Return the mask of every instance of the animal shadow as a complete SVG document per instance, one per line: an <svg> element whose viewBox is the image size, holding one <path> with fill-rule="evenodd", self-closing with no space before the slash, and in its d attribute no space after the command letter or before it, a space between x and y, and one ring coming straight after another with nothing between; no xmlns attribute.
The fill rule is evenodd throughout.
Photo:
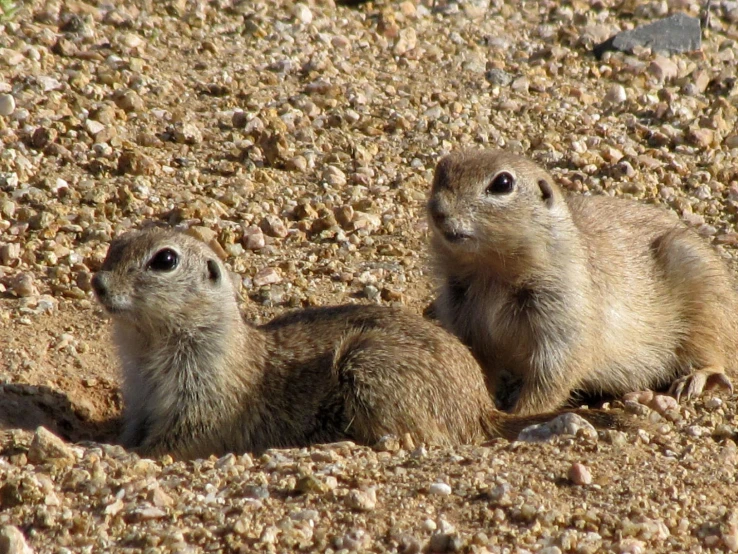
<svg viewBox="0 0 738 554"><path fill-rule="evenodd" d="M22 384L1 384L0 389L0 430L20 429L34 431L38 426L42 426L69 442L91 441L100 442L114 442L121 425L120 417L116 417L102 420L93 417L89 409L73 404L66 394L48 387Z"/></svg>

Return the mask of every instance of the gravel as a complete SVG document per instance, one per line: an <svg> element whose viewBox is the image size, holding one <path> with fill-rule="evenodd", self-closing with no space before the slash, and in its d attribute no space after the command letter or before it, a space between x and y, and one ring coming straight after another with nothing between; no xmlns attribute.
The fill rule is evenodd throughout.
<svg viewBox="0 0 738 554"><path fill-rule="evenodd" d="M447 449L413 443L412 437L386 437L372 449L347 443L195 461L145 460L114 445L121 405L116 361L106 321L92 299L90 283L113 236L152 220L186 228L211 244L239 276L245 317L260 323L293 308L352 301L402 306L419 314L432 298L435 285L426 258L425 200L436 161L453 148L482 146L522 152L549 168L562 186L574 193L622 196L667 206L735 263L738 162L735 2L714 0L699 52L668 55L651 45L593 56L593 47L613 36L682 13L699 18L702 1L517 3L500 0L372 2L350 7L323 0L52 2L29 0L0 29L0 441L0 550L47 552L90 551L350 551L589 552L738 551L736 395L712 395L678 405L665 395L638 393L620 403L638 423L631 432L597 431L567 419L540 427L537 442L505 441Z"/></svg>

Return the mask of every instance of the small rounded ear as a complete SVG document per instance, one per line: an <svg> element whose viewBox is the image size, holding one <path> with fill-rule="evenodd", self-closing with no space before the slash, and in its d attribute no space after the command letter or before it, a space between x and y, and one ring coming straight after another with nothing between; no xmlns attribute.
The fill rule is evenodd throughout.
<svg viewBox="0 0 738 554"><path fill-rule="evenodd" d="M553 188L549 182L545 179L539 179L538 184L542 199L544 200L545 204L549 207L553 206L554 202L554 192Z"/></svg>
<svg viewBox="0 0 738 554"><path fill-rule="evenodd" d="M218 282L221 276L221 272L217 262L211 259L207 260L208 276L210 280L214 282Z"/></svg>
<svg viewBox="0 0 738 554"><path fill-rule="evenodd" d="M242 287L242 283L240 275L234 272L228 271L228 275L231 281L232 286L234 293L234 297L238 303L240 301L244 298L241 294Z"/></svg>
<svg viewBox="0 0 738 554"><path fill-rule="evenodd" d="M450 188L451 179L450 178L450 172L452 165L451 157L447 156L440 160L436 166L432 185L432 189L437 190L446 190Z"/></svg>

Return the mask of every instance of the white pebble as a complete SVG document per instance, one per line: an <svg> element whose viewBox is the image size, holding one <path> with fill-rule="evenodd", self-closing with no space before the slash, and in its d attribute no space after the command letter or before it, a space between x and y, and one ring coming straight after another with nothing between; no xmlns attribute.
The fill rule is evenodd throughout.
<svg viewBox="0 0 738 554"><path fill-rule="evenodd" d="M85 128L90 136L94 137L96 135L100 132L104 130L105 126L99 122L91 119L87 119L85 123Z"/></svg>
<svg viewBox="0 0 738 554"><path fill-rule="evenodd" d="M627 100L627 94L624 87L619 84L613 84L607 91L604 99L606 103L611 104L619 104Z"/></svg>
<svg viewBox="0 0 738 554"><path fill-rule="evenodd" d="M437 483L433 483L429 488L429 494L434 495L440 495L447 496L451 494L452 490L449 485L444 483L439 482Z"/></svg>
<svg viewBox="0 0 738 554"><path fill-rule="evenodd" d="M618 551L622 554L643 554L645 551L645 542L632 538L627 538L620 541Z"/></svg>
<svg viewBox="0 0 738 554"><path fill-rule="evenodd" d="M294 6L293 13L296 18L302 23L307 25L311 23L313 19L313 15L311 11L307 5L299 3Z"/></svg>
<svg viewBox="0 0 738 554"><path fill-rule="evenodd" d="M554 434L559 435L577 435L581 430L585 434L591 437L597 437L597 432L593 425L579 415L572 413L567 413L559 415L548 424Z"/></svg>
<svg viewBox="0 0 738 554"><path fill-rule="evenodd" d="M0 94L0 116L8 116L12 114L15 110L15 100L13 96L9 94Z"/></svg>
<svg viewBox="0 0 738 554"><path fill-rule="evenodd" d="M429 518L423 521L421 525L424 530L430 532L435 531L437 527L436 523L433 520Z"/></svg>
<svg viewBox="0 0 738 554"><path fill-rule="evenodd" d="M410 456L415 459L423 458L427 456L427 450L424 445L421 445L418 447L410 453Z"/></svg>
<svg viewBox="0 0 738 554"><path fill-rule="evenodd" d="M709 409L711 409L711 410L720 408L723 404L723 400L721 398L715 397L710 397L712 398L708 398L705 402L705 406Z"/></svg>
<svg viewBox="0 0 738 554"><path fill-rule="evenodd" d="M351 508L360 511L372 511L377 505L376 489L372 487L365 490L351 490L347 498L347 505Z"/></svg>
<svg viewBox="0 0 738 554"><path fill-rule="evenodd" d="M597 432L593 425L579 415L572 413L566 413L558 416L549 422L542 424L532 425L522 430L518 437L518 441L529 442L542 442L549 441L554 435L572 435L576 436L580 431L584 435L593 439L597 438Z"/></svg>
<svg viewBox="0 0 738 554"><path fill-rule="evenodd" d="M334 187L340 187L346 185L347 180L345 173L338 168L334 166L328 165L324 170L323 175L323 179L330 185Z"/></svg>
<svg viewBox="0 0 738 554"><path fill-rule="evenodd" d="M36 78L37 83L42 86L43 92L47 92L55 90L62 88L62 83L57 79L52 77L46 76L40 76Z"/></svg>
<svg viewBox="0 0 738 554"><path fill-rule="evenodd" d="M275 526L272 525L264 528L260 536L259 541L266 544L271 544L275 543L279 534L280 530Z"/></svg>
<svg viewBox="0 0 738 554"><path fill-rule="evenodd" d="M16 527L11 525L5 525L0 530L0 551L12 554L33 554L33 550L27 543L22 531Z"/></svg>
<svg viewBox="0 0 738 554"><path fill-rule="evenodd" d="M687 435L694 437L699 437L704 436L709 434L709 430L705 427L697 425L693 425L686 428Z"/></svg>
<svg viewBox="0 0 738 554"><path fill-rule="evenodd" d="M449 522L443 518L439 518L438 523L438 529L439 533L449 535L456 531L455 527Z"/></svg>

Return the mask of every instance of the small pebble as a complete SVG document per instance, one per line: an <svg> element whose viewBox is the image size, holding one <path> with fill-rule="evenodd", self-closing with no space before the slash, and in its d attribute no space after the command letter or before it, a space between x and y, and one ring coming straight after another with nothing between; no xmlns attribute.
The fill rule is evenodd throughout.
<svg viewBox="0 0 738 554"><path fill-rule="evenodd" d="M90 136L94 137L104 130L106 128L103 124L91 119L87 119L85 123L85 128Z"/></svg>
<svg viewBox="0 0 738 554"><path fill-rule="evenodd" d="M13 96L9 94L0 94L0 116L10 116L15 110L16 105L15 100Z"/></svg>
<svg viewBox="0 0 738 554"><path fill-rule="evenodd" d="M21 251L20 244L16 243L9 243L0 245L0 264L7 266L12 264L19 260Z"/></svg>
<svg viewBox="0 0 738 554"><path fill-rule="evenodd" d="M12 292L18 297L29 297L38 295L39 293L34 283L34 279L32 273L21 273L14 278L11 287Z"/></svg>
<svg viewBox="0 0 738 554"><path fill-rule="evenodd" d="M501 69L495 69L490 70L485 73L485 77L491 84L501 86L506 86L510 84L513 80L513 76Z"/></svg>
<svg viewBox="0 0 738 554"><path fill-rule="evenodd" d="M679 404L674 397L667 395L660 395L658 394L653 396L652 400L648 404L649 407L663 416L669 410L679 410Z"/></svg>
<svg viewBox="0 0 738 554"><path fill-rule="evenodd" d="M397 538L398 546L398 554L419 554L422 549L422 545L420 541L415 537L408 534L404 534Z"/></svg>
<svg viewBox="0 0 738 554"><path fill-rule="evenodd" d="M462 541L456 534L435 533L430 539L428 545L428 551L434 553L459 552L462 547Z"/></svg>
<svg viewBox="0 0 738 554"><path fill-rule="evenodd" d="M15 66L21 63L24 59L23 54L14 50L6 48L0 48L0 61L4 62L8 66Z"/></svg>
<svg viewBox="0 0 738 554"><path fill-rule="evenodd" d="M451 494L452 490L448 484L440 482L432 484L429 488L429 494L436 495L447 496Z"/></svg>
<svg viewBox="0 0 738 554"><path fill-rule="evenodd" d="M74 461L76 458L70 446L61 439L43 427L38 427L36 430L28 452L28 459L30 463L37 464L42 464L57 459Z"/></svg>
<svg viewBox="0 0 738 554"><path fill-rule="evenodd" d="M313 18L313 14L307 5L300 3L294 5L293 12L294 16L303 24L308 25L312 22Z"/></svg>
<svg viewBox="0 0 738 554"><path fill-rule="evenodd" d="M588 485L592 483L592 476L590 470L584 465L580 463L574 463L570 468L568 474L569 478L574 484L579 485Z"/></svg>
<svg viewBox="0 0 738 554"><path fill-rule="evenodd" d="M651 63L648 68L649 72L660 81L664 81L676 78L678 74L678 65L669 58L662 56L657 56Z"/></svg>
<svg viewBox="0 0 738 554"><path fill-rule="evenodd" d="M244 229L242 242L244 247L249 250L258 250L265 247L265 239L264 234L261 228L255 225L252 225Z"/></svg>
<svg viewBox="0 0 738 554"><path fill-rule="evenodd" d="M620 541L617 551L621 554L644 554L646 551L646 545L643 541L632 538L627 538Z"/></svg>
<svg viewBox="0 0 738 554"><path fill-rule="evenodd" d="M693 437L699 437L706 436L710 434L709 429L705 427L697 425L691 425L686 428L686 434Z"/></svg>
<svg viewBox="0 0 738 554"><path fill-rule="evenodd" d="M709 409L714 410L719 408L723 406L723 401L721 398L717 397L711 397L706 400L705 401L705 407Z"/></svg>
<svg viewBox="0 0 738 554"><path fill-rule="evenodd" d="M20 529L12 525L5 525L0 528L0 554L33 554L33 549L28 545L24 536Z"/></svg>
<svg viewBox="0 0 738 554"><path fill-rule="evenodd" d="M579 415L572 413L566 413L558 416L549 422L542 424L532 425L522 430L517 439L524 442L544 442L550 440L553 436L560 435L576 435L580 432L586 436L595 439L598 437L597 432L593 425Z"/></svg>
<svg viewBox="0 0 738 554"><path fill-rule="evenodd" d="M734 149L738 148L738 134L734 135L731 135L725 138L723 143L726 147L730 149Z"/></svg>
<svg viewBox="0 0 738 554"><path fill-rule="evenodd" d="M436 530L437 526L434 520L428 518L423 521L421 525L424 530L431 532Z"/></svg>
<svg viewBox="0 0 738 554"><path fill-rule="evenodd" d="M377 504L376 489L372 487L365 490L352 490L347 497L347 504L349 508L361 511L369 511L374 510Z"/></svg>
<svg viewBox="0 0 738 554"><path fill-rule="evenodd" d="M273 525L264 527L258 541L265 544L272 544L276 543L278 536L280 532L279 528Z"/></svg>
<svg viewBox="0 0 738 554"><path fill-rule="evenodd" d="M287 236L289 232L283 221L277 215L268 215L261 221L260 227L265 234L272 237L283 238Z"/></svg>
<svg viewBox="0 0 738 554"><path fill-rule="evenodd" d="M624 103L627 99L627 95L625 89L622 85L618 84L613 84L608 88L604 98L605 102L612 105L617 104Z"/></svg>
<svg viewBox="0 0 738 554"><path fill-rule="evenodd" d="M349 551L360 552L364 551L371 541L370 535L364 529L356 529L348 532L342 537L341 542L342 547L348 549Z"/></svg>
<svg viewBox="0 0 738 554"><path fill-rule="evenodd" d="M283 280L279 273L276 269L267 267L261 270L254 276L253 281L254 285L258 287L268 285L278 284Z"/></svg>
<svg viewBox="0 0 738 554"><path fill-rule="evenodd" d="M337 167L328 165L323 172L323 178L330 186L335 187L342 187L346 185L347 179L345 173Z"/></svg>

